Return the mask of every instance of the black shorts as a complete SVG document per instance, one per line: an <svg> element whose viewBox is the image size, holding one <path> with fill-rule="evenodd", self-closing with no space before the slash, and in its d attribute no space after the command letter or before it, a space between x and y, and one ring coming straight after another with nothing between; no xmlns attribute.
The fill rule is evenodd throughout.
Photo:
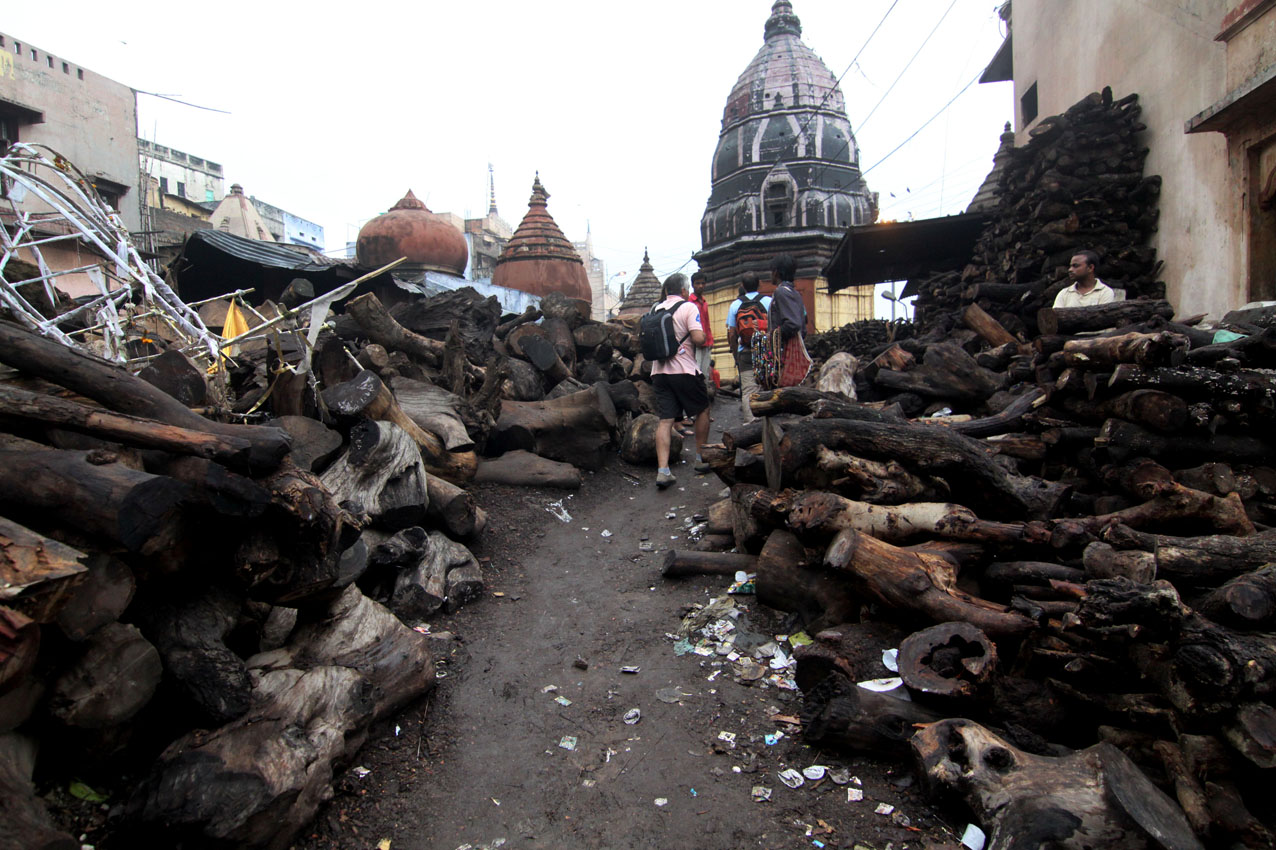
<svg viewBox="0 0 1276 850"><path fill-rule="evenodd" d="M659 418L663 420L695 417L709 406L710 402L704 378L701 374L660 374L652 376L652 383L656 398Z"/></svg>

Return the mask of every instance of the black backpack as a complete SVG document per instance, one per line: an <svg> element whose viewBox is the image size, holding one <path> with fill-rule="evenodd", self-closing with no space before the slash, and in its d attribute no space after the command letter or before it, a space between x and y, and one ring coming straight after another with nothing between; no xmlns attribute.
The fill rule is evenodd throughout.
<svg viewBox="0 0 1276 850"><path fill-rule="evenodd" d="M682 300L669 307L663 309L658 305L640 319L639 326L639 335L640 349L644 359L651 361L663 361L675 356L681 344L687 337L678 340L676 336L673 314L686 301Z"/></svg>

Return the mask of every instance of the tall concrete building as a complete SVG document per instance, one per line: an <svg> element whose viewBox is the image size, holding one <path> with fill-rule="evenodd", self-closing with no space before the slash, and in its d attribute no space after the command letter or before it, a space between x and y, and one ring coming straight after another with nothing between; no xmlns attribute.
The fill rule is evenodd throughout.
<svg viewBox="0 0 1276 850"><path fill-rule="evenodd" d="M780 252L793 255L798 265L796 288L803 294L813 324L825 329L872 315L872 291L830 295L820 275L848 226L871 223L877 218L877 194L870 192L860 170L859 150L847 116L844 97L834 74L802 40L802 26L789 0L776 0L764 28L764 44L733 86L724 108L721 132L712 162L712 189L701 224L702 250L694 256L706 276L710 315L716 329L724 325L728 306L744 273L752 270L766 283L771 260ZM725 334L714 334L721 339L719 355L725 354ZM731 358L718 356L719 367Z"/></svg>
<svg viewBox="0 0 1276 850"><path fill-rule="evenodd" d="M198 204L216 204L225 195L223 169L220 164L185 152L143 139L137 139L142 171L158 181L160 196L170 196Z"/></svg>

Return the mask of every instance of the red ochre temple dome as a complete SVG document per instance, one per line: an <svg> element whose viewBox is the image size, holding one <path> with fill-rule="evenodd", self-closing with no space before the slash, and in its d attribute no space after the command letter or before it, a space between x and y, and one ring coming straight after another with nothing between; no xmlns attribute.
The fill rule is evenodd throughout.
<svg viewBox="0 0 1276 850"><path fill-rule="evenodd" d="M547 201L549 196L536 175L528 211L499 258L493 273L492 283L540 296L556 291L577 300L592 304L592 292L582 259L547 211Z"/></svg>
<svg viewBox="0 0 1276 850"><path fill-rule="evenodd" d="M460 276L464 274L469 255L466 240L461 231L433 213L410 191L387 212L367 222L360 230L356 245L357 262L362 266L380 267L405 256L410 267Z"/></svg>

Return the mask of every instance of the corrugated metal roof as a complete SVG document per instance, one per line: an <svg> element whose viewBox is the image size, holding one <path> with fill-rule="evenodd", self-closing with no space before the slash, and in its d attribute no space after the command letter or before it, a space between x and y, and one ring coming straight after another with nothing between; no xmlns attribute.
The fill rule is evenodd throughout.
<svg viewBox="0 0 1276 850"><path fill-rule="evenodd" d="M268 267L296 271L324 271L342 263L328 259L318 260L312 252L299 250L282 243L270 243L238 236L215 229L207 229L191 234L187 242L188 248L193 243L201 242L237 258Z"/></svg>

